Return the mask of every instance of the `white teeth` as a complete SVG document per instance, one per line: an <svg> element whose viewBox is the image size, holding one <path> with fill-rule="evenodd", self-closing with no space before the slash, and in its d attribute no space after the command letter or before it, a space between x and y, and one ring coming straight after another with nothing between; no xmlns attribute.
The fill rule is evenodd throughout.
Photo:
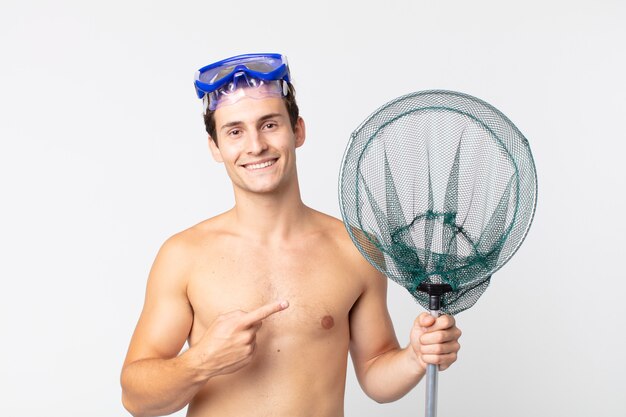
<svg viewBox="0 0 626 417"><path fill-rule="evenodd" d="M244 166L248 169L252 169L252 170L264 168L274 164L276 160L272 160L261 163L255 164L248 164Z"/></svg>

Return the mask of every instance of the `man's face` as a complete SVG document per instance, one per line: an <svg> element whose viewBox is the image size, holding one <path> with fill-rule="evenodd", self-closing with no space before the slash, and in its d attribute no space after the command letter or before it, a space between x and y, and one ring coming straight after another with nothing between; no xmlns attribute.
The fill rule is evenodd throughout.
<svg viewBox="0 0 626 417"><path fill-rule="evenodd" d="M295 149L303 144L305 136L303 119L298 120L295 131L292 129L286 107L282 99L275 97L257 99L245 97L235 103L219 107L215 112L215 117L218 147L210 138L209 142L214 159L219 162L223 162L234 186L240 189L257 193L267 193L279 190L291 181L296 181Z"/></svg>

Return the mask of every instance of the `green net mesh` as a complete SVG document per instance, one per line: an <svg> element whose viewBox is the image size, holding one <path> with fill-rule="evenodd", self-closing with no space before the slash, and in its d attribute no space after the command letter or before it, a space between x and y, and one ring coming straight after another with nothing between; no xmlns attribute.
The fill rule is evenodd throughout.
<svg viewBox="0 0 626 417"><path fill-rule="evenodd" d="M537 187L535 166L527 140L506 116L490 105L474 97L457 92L433 90L405 95L382 106L353 132L344 155L340 176L340 205L342 216L352 239L366 259L388 277L407 289L420 304L428 309L428 295L417 288L423 283L449 284L453 289L441 298L441 311L453 315L472 306L487 288L492 274L512 256L524 239L532 221L535 209Z"/></svg>

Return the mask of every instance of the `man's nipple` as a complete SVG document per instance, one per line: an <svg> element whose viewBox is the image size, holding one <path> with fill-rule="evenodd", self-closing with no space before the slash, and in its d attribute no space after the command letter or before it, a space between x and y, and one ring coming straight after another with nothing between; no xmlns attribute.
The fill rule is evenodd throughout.
<svg viewBox="0 0 626 417"><path fill-rule="evenodd" d="M323 317L321 321L321 324L324 329L331 329L334 325L334 320L332 316L331 315L327 315Z"/></svg>

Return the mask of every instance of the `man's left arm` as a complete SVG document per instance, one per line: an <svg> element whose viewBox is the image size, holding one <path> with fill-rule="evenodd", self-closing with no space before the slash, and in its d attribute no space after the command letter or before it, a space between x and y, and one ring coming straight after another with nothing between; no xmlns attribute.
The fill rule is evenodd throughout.
<svg viewBox="0 0 626 417"><path fill-rule="evenodd" d="M350 331L351 335L350 350L358 380L365 393L374 400L381 403L394 401L404 396L420 381L426 371L427 364L436 364L443 370L449 367L456 359L460 346L458 342L461 332L456 326L453 317L445 315L436 319L427 313L422 313L415 321L410 333L410 342L406 348L400 348L387 307L387 279L375 270L365 277L365 289L353 307L350 314Z"/></svg>

